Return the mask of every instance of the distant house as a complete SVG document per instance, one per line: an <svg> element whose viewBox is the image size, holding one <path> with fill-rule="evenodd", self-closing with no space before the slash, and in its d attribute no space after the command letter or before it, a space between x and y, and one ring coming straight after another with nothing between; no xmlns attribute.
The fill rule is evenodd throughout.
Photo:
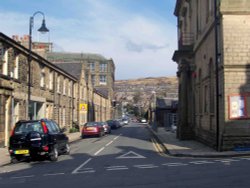
<svg viewBox="0 0 250 188"><path fill-rule="evenodd" d="M148 117L148 120L149 122L154 128L159 127L165 127L167 131L168 130L171 130L171 127L177 125L177 116L178 100L171 98L157 98L155 94L154 93L151 97L150 102Z"/></svg>
<svg viewBox="0 0 250 188"><path fill-rule="evenodd" d="M166 98L157 98L156 101L156 118L157 126L166 127L167 130L170 130L172 125L176 126L176 122L177 104L177 100L170 99Z"/></svg>

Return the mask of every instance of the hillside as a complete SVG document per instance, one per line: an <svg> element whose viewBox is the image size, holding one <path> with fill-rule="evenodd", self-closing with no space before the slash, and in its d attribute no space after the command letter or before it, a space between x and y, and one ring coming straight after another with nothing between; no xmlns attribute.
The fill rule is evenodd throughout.
<svg viewBox="0 0 250 188"><path fill-rule="evenodd" d="M175 99L178 98L178 81L177 77L157 77L155 78L151 77L147 77L149 78L145 78L126 80L119 80L115 81L115 100L119 102L123 102L123 105L131 104L131 105L140 107L144 110L148 109L150 99L154 92L155 92L157 97L164 98L171 98Z"/></svg>

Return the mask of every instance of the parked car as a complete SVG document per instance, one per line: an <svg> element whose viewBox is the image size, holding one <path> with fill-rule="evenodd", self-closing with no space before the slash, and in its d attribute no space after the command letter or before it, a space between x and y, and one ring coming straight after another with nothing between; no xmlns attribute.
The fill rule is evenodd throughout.
<svg viewBox="0 0 250 188"><path fill-rule="evenodd" d="M116 124L115 120L108 120L107 122L111 129L115 129L119 128L117 122Z"/></svg>
<svg viewBox="0 0 250 188"><path fill-rule="evenodd" d="M114 122L117 128L123 127L122 126L121 120L114 120Z"/></svg>
<svg viewBox="0 0 250 188"><path fill-rule="evenodd" d="M98 136L100 137L104 135L105 134L104 129L101 123L99 122L89 122L85 123L82 129L81 133L81 137L83 138L87 136Z"/></svg>
<svg viewBox="0 0 250 188"><path fill-rule="evenodd" d="M122 119L122 120L124 124L124 125L128 125L129 121L127 118L126 118Z"/></svg>
<svg viewBox="0 0 250 188"><path fill-rule="evenodd" d="M116 119L118 120L114 120L118 122L118 126L120 127L125 125L122 119Z"/></svg>
<svg viewBox="0 0 250 188"><path fill-rule="evenodd" d="M44 119L39 120L18 121L15 125L10 137L9 142L9 151L11 159L11 162L15 163L15 162L19 161L24 158L29 159L33 159L39 156L44 156L48 157L52 161L56 161L59 155L64 153L69 155L70 151L69 140L64 132L65 130L59 128L59 126L52 120Z"/></svg>
<svg viewBox="0 0 250 188"><path fill-rule="evenodd" d="M108 134L112 133L111 132L111 128L108 124L107 122L100 122L102 125L104 129L104 132Z"/></svg>
<svg viewBox="0 0 250 188"><path fill-rule="evenodd" d="M141 123L147 123L147 120L144 118L142 118L141 121Z"/></svg>

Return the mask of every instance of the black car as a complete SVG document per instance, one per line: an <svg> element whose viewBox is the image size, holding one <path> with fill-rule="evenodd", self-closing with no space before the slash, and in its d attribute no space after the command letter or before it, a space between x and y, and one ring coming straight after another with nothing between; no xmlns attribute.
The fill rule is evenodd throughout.
<svg viewBox="0 0 250 188"><path fill-rule="evenodd" d="M44 119L40 120L18 121L15 126L11 134L9 142L9 151L11 159L13 163L25 158L28 159L33 159L37 157L42 156L48 157L52 161L56 161L59 155L64 153L69 155L70 150L68 137L64 134L64 130L60 129L58 125L52 120Z"/></svg>
<svg viewBox="0 0 250 188"><path fill-rule="evenodd" d="M107 122L111 129L116 129L122 126L120 124L117 120L108 120Z"/></svg>

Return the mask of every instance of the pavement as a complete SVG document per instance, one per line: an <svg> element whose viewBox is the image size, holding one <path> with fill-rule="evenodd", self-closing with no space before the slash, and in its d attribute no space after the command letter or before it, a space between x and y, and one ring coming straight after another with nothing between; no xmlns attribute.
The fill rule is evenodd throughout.
<svg viewBox="0 0 250 188"><path fill-rule="evenodd" d="M3 148L0 148L0 167L2 166L10 163L10 158L9 154L8 149L7 147ZM69 138L69 142L71 143L81 139L81 135L80 132L75 132L77 133L68 133L67 135Z"/></svg>
<svg viewBox="0 0 250 188"><path fill-rule="evenodd" d="M176 132L168 131L163 127L158 127L157 130L153 129L152 126L148 125L149 130L152 132L155 138L161 145L162 146L165 153L171 156L180 157L189 157L210 158L231 157L250 156L250 151L227 151L219 152L214 149L203 144L197 141L191 140L181 140L177 139L176 134Z"/></svg>
<svg viewBox="0 0 250 188"><path fill-rule="evenodd" d="M152 133L154 137L161 145L162 146L165 153L171 156L178 157L197 157L210 158L229 157L250 156L250 151L229 151L219 152L199 142L192 140L187 140L183 141L176 138L176 132L168 131L163 127L158 127L156 132L152 127L153 126L147 125L148 128ZM8 148L0 148L0 167L2 166L10 163L10 159L8 151ZM81 139L80 135L80 131L75 133L68 133L69 141L71 143L80 139Z"/></svg>

